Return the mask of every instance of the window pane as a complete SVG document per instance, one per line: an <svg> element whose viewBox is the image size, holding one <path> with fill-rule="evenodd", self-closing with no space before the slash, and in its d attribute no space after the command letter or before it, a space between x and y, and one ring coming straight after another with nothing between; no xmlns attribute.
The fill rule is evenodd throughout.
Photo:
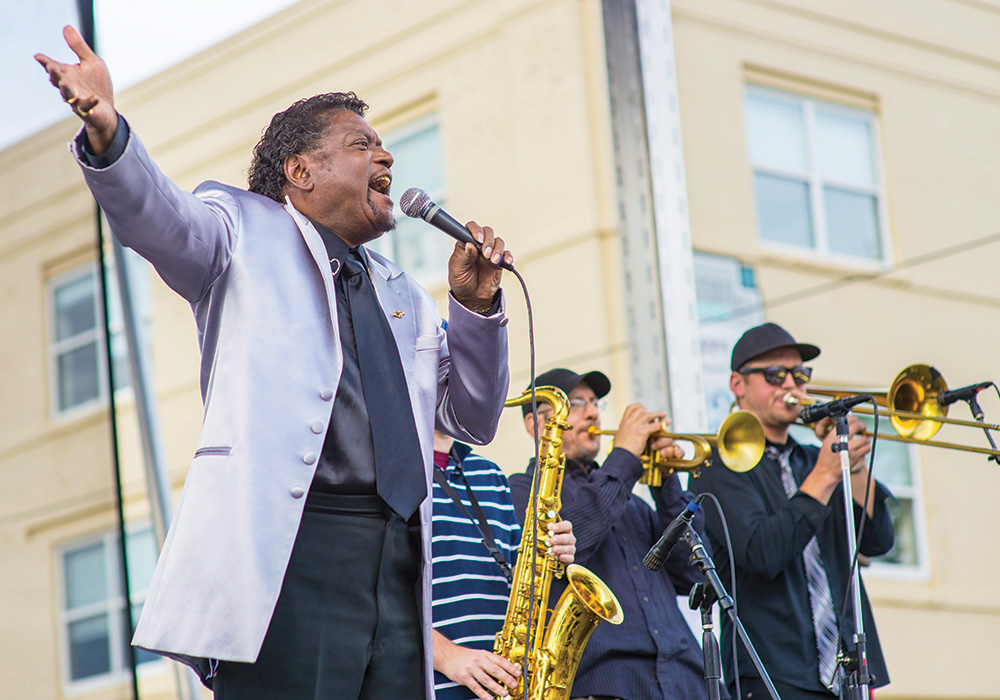
<svg viewBox="0 0 1000 700"><path fill-rule="evenodd" d="M751 93L747 98L747 129L751 161L755 167L773 168L804 173L807 168L807 163L802 108L798 104L774 99Z"/></svg>
<svg viewBox="0 0 1000 700"><path fill-rule="evenodd" d="M157 558L157 551L153 531L149 529L131 534L126 538L129 580L130 587L133 592L146 590L151 581Z"/></svg>
<svg viewBox="0 0 1000 700"><path fill-rule="evenodd" d="M385 144L394 157L392 193L397 202L404 192L411 187L420 187L439 205L445 206L444 191L445 183L441 134L437 124L429 120L418 127L408 126L385 135ZM407 217L397 208L397 229L383 237L378 249L392 259L416 279L425 284L443 280L446 274L447 261L454 241L431 229L425 222Z"/></svg>
<svg viewBox="0 0 1000 700"><path fill-rule="evenodd" d="M105 601L108 597L108 589L106 575L105 548L103 542L65 553L64 563L66 594L66 608L71 611L81 606Z"/></svg>
<svg viewBox="0 0 1000 700"><path fill-rule="evenodd" d="M70 673L72 681L111 672L110 639L107 615L100 615L70 623L68 627L70 654Z"/></svg>
<svg viewBox="0 0 1000 700"><path fill-rule="evenodd" d="M397 222L396 230L387 235L392 236L395 250L394 260L417 280L423 283L433 280L445 279L449 252L454 243L450 238L432 228L421 220L404 217Z"/></svg>
<svg viewBox="0 0 1000 700"><path fill-rule="evenodd" d="M60 411L97 399L99 395L98 363L97 342L92 342L81 347L62 354L57 359L59 402Z"/></svg>
<svg viewBox="0 0 1000 700"><path fill-rule="evenodd" d="M438 124L428 123L426 127L407 133L405 129L387 134L385 140L386 146L394 158L392 191L394 199L397 203L402 194L410 187L419 187L434 197L444 189L443 149Z"/></svg>
<svg viewBox="0 0 1000 700"><path fill-rule="evenodd" d="M124 332L119 332L112 335L111 340L115 390L130 386L131 382L131 378L127 343Z"/></svg>
<svg viewBox="0 0 1000 700"><path fill-rule="evenodd" d="M817 135L817 154L819 173L825 179L833 179L844 182L868 185L875 185L874 150L870 121L864 117L817 109L816 113Z"/></svg>
<svg viewBox="0 0 1000 700"><path fill-rule="evenodd" d="M55 315L55 337L57 341L63 340L93 329L96 325L96 314L94 280L93 275L85 275L54 290Z"/></svg>
<svg viewBox="0 0 1000 700"><path fill-rule="evenodd" d="M867 258L880 259L882 255L878 223L877 202L874 196L826 187L824 191L824 197L829 245L832 252Z"/></svg>
<svg viewBox="0 0 1000 700"><path fill-rule="evenodd" d="M896 500L888 499L887 504L894 526L895 539L893 548L883 556L876 558L877 561L893 564L909 566L918 566L916 539L916 530L913 512L913 503L910 499L900 498Z"/></svg>
<svg viewBox="0 0 1000 700"><path fill-rule="evenodd" d="M759 225L762 237L767 240L808 248L814 247L814 239L811 221L808 184L804 182L761 174L756 174L755 181Z"/></svg>

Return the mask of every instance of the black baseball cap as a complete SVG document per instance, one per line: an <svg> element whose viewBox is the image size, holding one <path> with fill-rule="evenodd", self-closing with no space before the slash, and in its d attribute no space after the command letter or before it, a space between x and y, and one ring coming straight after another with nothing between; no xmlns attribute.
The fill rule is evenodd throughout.
<svg viewBox="0 0 1000 700"><path fill-rule="evenodd" d="M736 343L733 349L731 361L731 371L738 371L744 364L757 357L773 350L784 348L793 348L799 352L804 362L814 359L820 354L820 349L815 345L796 342L794 338L782 327L774 323L766 323L747 330Z"/></svg>
<svg viewBox="0 0 1000 700"><path fill-rule="evenodd" d="M586 383L595 393L598 398L602 398L610 392L611 384L606 375L599 371L594 370L581 375L564 368L556 368L535 376L535 387L548 386L553 386L560 389L567 394L581 383ZM525 416L532 411L529 404L522 407L522 412Z"/></svg>

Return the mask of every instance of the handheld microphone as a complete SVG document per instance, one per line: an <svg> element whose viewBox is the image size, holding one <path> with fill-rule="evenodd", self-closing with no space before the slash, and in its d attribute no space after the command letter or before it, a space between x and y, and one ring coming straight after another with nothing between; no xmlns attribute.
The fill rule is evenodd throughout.
<svg viewBox="0 0 1000 700"><path fill-rule="evenodd" d="M803 423L812 423L827 417L834 417L843 415L849 412L852 407L861 403L874 400L871 395L864 394L860 395L850 396L824 403L804 407L798 416Z"/></svg>
<svg viewBox="0 0 1000 700"><path fill-rule="evenodd" d="M649 551L643 561L644 565L651 571L657 571L669 555L672 548L681 538L690 526L696 512L700 509L700 505L703 495L699 495L695 499L688 503L687 507L671 522L663 532L661 537Z"/></svg>
<svg viewBox="0 0 1000 700"><path fill-rule="evenodd" d="M946 406L961 400L969 400L975 398L978 392L991 386L993 382L984 382L956 389L938 392L937 399L938 404L942 406Z"/></svg>
<svg viewBox="0 0 1000 700"><path fill-rule="evenodd" d="M474 239L468 229L432 201L427 193L419 188L413 187L405 191L400 199L400 207L403 213L409 217L422 219L463 244L471 242L480 253L482 245ZM513 266L505 260L501 260L500 267L513 271Z"/></svg>

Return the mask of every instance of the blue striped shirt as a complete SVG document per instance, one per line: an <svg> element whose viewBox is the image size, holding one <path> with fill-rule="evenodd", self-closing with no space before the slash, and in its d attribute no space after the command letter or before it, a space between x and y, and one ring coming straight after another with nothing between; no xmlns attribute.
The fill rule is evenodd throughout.
<svg viewBox="0 0 1000 700"><path fill-rule="evenodd" d="M439 484L433 483L432 569L433 625L436 630L455 643L464 646L492 651L495 635L501 630L505 616L510 590L507 580L496 562L486 549L476 525L455 503ZM476 517L469 498L463 473L486 517L496 543L512 568L521 534L507 478L495 464L471 452L471 447L455 442L445 473L447 480L471 515ZM436 700L466 700L477 697L469 690L435 671Z"/></svg>

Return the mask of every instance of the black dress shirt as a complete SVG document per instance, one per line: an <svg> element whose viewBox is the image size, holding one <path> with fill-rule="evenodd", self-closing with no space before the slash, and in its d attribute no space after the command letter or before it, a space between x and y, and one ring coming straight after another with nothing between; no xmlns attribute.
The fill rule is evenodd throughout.
<svg viewBox="0 0 1000 700"><path fill-rule="evenodd" d="M691 499L675 478L666 479L663 487L651 490L656 510L631 492L643 469L637 457L622 448L614 448L600 468L595 461L588 469L571 460L567 460L562 489L562 518L571 521L577 541L576 562L588 568L608 585L621 604L625 621L619 626L601 622L585 647L570 697L599 695L635 700L681 700L706 698L701 650L679 609L676 596L687 593L693 584L704 579L700 571L689 563L685 545L675 547L659 572L651 572L643 564L644 556L670 521L680 513ZM523 473L509 477L517 517L523 518L529 501L534 463ZM565 588L565 580L555 580L550 600L553 605ZM701 513L695 517L695 528L702 530Z"/></svg>
<svg viewBox="0 0 1000 700"><path fill-rule="evenodd" d="M712 466L690 482L689 489L694 493L711 492L719 499L725 515L736 561L736 587L738 614L771 679L803 690L829 693L819 680L816 643L803 556L805 545L815 535L820 546L844 643L853 648L853 609L849 600L844 617L840 617L849 581L849 564L843 486L839 484L826 506L799 490L790 500L781 484L780 465L766 455L753 470L741 474ZM887 552L893 544L893 527L885 501L891 494L877 482L873 488L874 518L866 521L860 552L873 557ZM868 600L862 584L861 599L870 673L875 676L873 687L885 685L889 680ZM730 586L731 567L720 518L713 507L707 506L706 524L714 559L724 585ZM797 483L801 484L816 463L819 447L798 445L790 436L790 463ZM730 649L733 629L726 615L722 623L722 654L727 684L733 682L734 674ZM741 643L737 641L740 676L757 677L756 670ZM859 528L865 512L854 503L854 522Z"/></svg>
<svg viewBox="0 0 1000 700"><path fill-rule="evenodd" d="M334 284L337 298L337 311L343 362L343 369L337 389L329 427L312 485L311 490L320 492L355 495L376 493L375 459L372 432L362 386L360 368L354 332L354 324L343 277L340 273L351 250L347 243L320 224L310 219L324 242L335 276Z"/></svg>

